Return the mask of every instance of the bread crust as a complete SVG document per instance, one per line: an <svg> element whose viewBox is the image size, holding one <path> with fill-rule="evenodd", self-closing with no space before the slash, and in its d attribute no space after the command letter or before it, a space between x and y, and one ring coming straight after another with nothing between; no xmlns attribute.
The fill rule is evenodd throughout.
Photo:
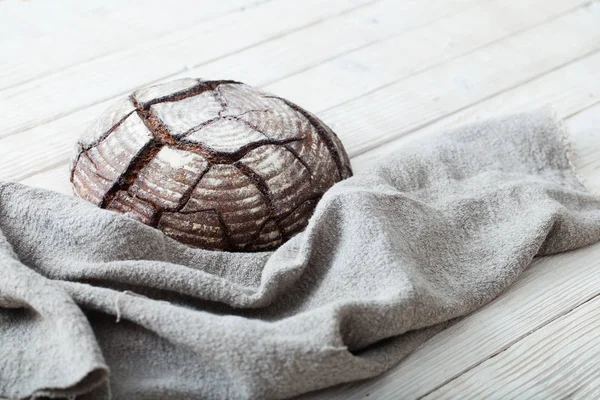
<svg viewBox="0 0 600 400"><path fill-rule="evenodd" d="M274 249L305 227L319 199L333 184L352 175L349 159L341 143L333 131L312 114L287 100L268 94L239 82L225 80L215 81L182 79L141 89L115 104L90 126L78 142L71 175L71 181L76 195L103 208L127 214L188 245L213 250L240 251L264 251Z"/></svg>

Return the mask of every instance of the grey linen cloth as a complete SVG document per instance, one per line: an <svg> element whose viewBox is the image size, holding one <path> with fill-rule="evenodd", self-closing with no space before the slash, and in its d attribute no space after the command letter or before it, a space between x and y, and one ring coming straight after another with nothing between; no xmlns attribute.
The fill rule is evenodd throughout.
<svg viewBox="0 0 600 400"><path fill-rule="evenodd" d="M349 381L370 378L390 368L453 319L476 310L503 292L536 257L574 249L600 240L600 200L585 190L572 170L561 140L562 126L545 112L534 112L472 124L453 131L420 137L380 161L372 170L335 185L319 203L307 229L273 252L255 254L215 252L191 249L126 216L102 210L73 197L11 183L0 183L0 395L8 398L65 397L88 399L159 399L282 398Z"/></svg>

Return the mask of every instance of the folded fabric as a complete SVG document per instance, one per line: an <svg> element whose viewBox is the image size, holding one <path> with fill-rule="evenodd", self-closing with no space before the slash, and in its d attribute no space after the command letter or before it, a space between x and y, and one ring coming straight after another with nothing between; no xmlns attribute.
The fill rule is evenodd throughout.
<svg viewBox="0 0 600 400"><path fill-rule="evenodd" d="M504 291L536 257L574 249L600 240L600 199L588 193L578 181L561 142L562 126L545 112L534 112L472 124L450 132L421 136L380 161L369 171L334 185L321 200L306 230L272 253L228 253L191 249L126 216L99 209L76 198L8 182L0 183L0 398L65 397L88 399L160 399L283 398L345 382L372 377L390 368L453 319L478 309Z"/></svg>

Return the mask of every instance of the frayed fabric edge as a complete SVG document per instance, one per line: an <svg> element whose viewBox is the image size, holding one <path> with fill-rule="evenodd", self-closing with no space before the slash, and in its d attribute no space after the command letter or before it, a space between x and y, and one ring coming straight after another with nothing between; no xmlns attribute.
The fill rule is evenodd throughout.
<svg viewBox="0 0 600 400"><path fill-rule="evenodd" d="M586 191L595 196L600 196L600 192L593 190L587 184L585 179L580 174L575 161L577 158L577 154L574 149L570 139L571 135L569 130L566 125L565 121L561 118L553 107L547 107L545 110L556 126L556 132L568 165L571 172L581 187Z"/></svg>

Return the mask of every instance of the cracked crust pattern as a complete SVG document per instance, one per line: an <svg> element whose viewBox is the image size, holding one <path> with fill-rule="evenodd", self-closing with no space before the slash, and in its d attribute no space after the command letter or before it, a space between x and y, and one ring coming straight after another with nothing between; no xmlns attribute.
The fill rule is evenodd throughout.
<svg viewBox="0 0 600 400"><path fill-rule="evenodd" d="M182 79L141 89L111 107L86 131L77 144L71 175L74 192L79 196L103 208L128 214L178 240L191 246L214 250L239 251L264 251L274 249L305 227L319 199L335 183L352 175L349 160L337 136L315 116L287 100L267 94L238 82L226 80L212 81Z"/></svg>

